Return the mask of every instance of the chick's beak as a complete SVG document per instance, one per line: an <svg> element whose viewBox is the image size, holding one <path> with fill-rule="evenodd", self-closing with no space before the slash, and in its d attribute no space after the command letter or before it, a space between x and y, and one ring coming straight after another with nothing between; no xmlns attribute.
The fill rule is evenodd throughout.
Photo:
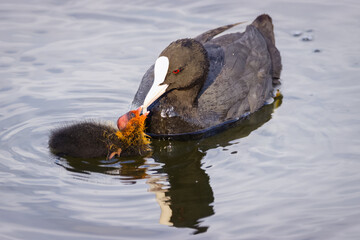
<svg viewBox="0 0 360 240"><path fill-rule="evenodd" d="M142 110L142 106L141 105L138 109L130 111L120 117L119 118L117 121L117 126L120 131L124 130L126 127L128 123L132 118L140 116ZM149 114L147 113L143 114L145 115Z"/></svg>
<svg viewBox="0 0 360 240"><path fill-rule="evenodd" d="M140 115L142 110L143 106L140 106L138 109L134 110L135 115L138 116Z"/></svg>

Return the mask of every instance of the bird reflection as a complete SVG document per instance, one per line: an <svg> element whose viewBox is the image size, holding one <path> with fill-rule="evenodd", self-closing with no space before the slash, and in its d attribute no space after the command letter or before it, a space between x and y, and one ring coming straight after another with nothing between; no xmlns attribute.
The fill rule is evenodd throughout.
<svg viewBox="0 0 360 240"><path fill-rule="evenodd" d="M206 232L209 226L203 225L203 219L216 213L213 208L214 202L214 194L209 182L210 178L206 171L202 166L202 161L208 150L220 146L225 147L231 145L233 141L247 136L253 131L261 126L270 120L274 109L280 106L282 102L282 96L278 94L273 103L266 105L256 112L250 115L245 119L237 123L232 128L213 136L199 140L184 141L162 140L152 139L152 144L153 152L151 156L145 157L116 159L111 161L102 159L59 159L56 163L69 171L78 173L89 174L94 172L117 176L124 184L136 184L139 179L146 179L149 186L149 192L154 193L161 210L159 222L162 224L182 228L189 228L194 229L193 234Z"/></svg>
<svg viewBox="0 0 360 240"><path fill-rule="evenodd" d="M125 158L108 160L104 159L90 159L68 158L58 158L55 164L62 166L67 170L71 172L84 174L99 173L116 176L125 184L136 184L136 180L148 178L147 170L151 165L146 165L146 159L139 157L137 158Z"/></svg>
<svg viewBox="0 0 360 240"><path fill-rule="evenodd" d="M165 172L167 175L168 188L162 192L159 199L159 191L152 191L157 193L157 199L160 203L161 209L166 211L161 213L160 223L168 225L172 225L178 227L186 227L195 229L195 234L207 231L208 226L201 226L201 219L210 216L214 214L213 206L214 198L212 189L209 183L209 177L201 166L201 161L206 154L200 151L196 142L177 142L156 140L153 145L154 149L153 157L155 161L164 164L158 173Z"/></svg>

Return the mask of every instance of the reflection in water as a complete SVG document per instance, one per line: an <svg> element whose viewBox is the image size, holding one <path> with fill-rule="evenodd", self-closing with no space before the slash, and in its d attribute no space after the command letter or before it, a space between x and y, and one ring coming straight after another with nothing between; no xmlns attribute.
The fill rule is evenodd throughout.
<svg viewBox="0 0 360 240"><path fill-rule="evenodd" d="M200 226L200 219L213 215L214 212L212 204L214 200L213 192L209 183L209 177L201 166L201 161L206 153L200 151L196 142L172 142L168 141L154 140L154 153L153 158L158 162L163 163L162 169L158 170L167 174L169 187L164 193L162 197L164 199L163 203L168 206L166 216L162 213L161 223L178 227L196 228L195 233L205 232L208 227Z"/></svg>
<svg viewBox="0 0 360 240"><path fill-rule="evenodd" d="M135 184L137 179L141 179L148 178L147 172L147 168L153 165L146 164L146 159L138 157L140 158L127 158L109 160L101 159L87 159L67 158L65 163L63 159L59 159L57 164L72 172L88 174L93 173L102 173L110 175L118 176L121 181L126 184Z"/></svg>
<svg viewBox="0 0 360 240"><path fill-rule="evenodd" d="M273 103L265 106L242 121L238 122L234 127L214 136L196 141L181 141L159 140L153 139L152 143L153 151L152 157L157 164L149 164L145 158L117 159L112 161L106 160L92 160L66 159L66 162L61 160L57 163L70 171L81 173L88 173L95 172L119 176L121 181L127 184L135 184L138 179L148 179L149 191L155 193L156 199L160 206L161 210L159 223L170 226L191 228L195 229L194 234L202 233L207 231L208 226L201 226L201 220L214 214L213 204L214 200L214 195L209 182L210 178L202 167L202 160L206 154L207 150L221 146L225 147L231 144L233 140L245 137L271 119L271 115L274 109L281 105L282 101L282 96L278 96Z"/></svg>

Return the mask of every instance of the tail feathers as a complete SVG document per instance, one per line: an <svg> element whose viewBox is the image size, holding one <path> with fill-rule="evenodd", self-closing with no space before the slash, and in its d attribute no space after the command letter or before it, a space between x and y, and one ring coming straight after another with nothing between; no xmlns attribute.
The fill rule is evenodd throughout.
<svg viewBox="0 0 360 240"><path fill-rule="evenodd" d="M271 57L272 63L272 75L273 79L279 79L281 74L282 66L280 53L276 47L275 45L274 30L272 20L270 16L266 14L262 14L255 19L251 25L255 26L261 33L264 37L267 43L268 49Z"/></svg>
<svg viewBox="0 0 360 240"><path fill-rule="evenodd" d="M275 45L275 41L274 34L273 30L274 30L271 17L270 16L266 14L262 14L255 19L252 24L254 26L262 33L264 37L268 38L272 43L274 45Z"/></svg>

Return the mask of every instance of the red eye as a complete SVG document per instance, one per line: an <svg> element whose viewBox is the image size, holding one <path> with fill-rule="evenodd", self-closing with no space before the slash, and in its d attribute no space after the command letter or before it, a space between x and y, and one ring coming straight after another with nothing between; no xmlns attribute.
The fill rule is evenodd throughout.
<svg viewBox="0 0 360 240"><path fill-rule="evenodd" d="M181 72L183 69L181 66L180 68L173 71L173 74L177 74Z"/></svg>

